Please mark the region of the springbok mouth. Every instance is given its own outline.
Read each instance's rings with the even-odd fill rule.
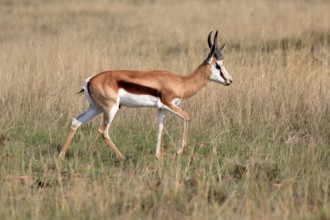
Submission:
[[[226,80],[226,86],[227,86],[231,85],[233,81],[231,80]]]

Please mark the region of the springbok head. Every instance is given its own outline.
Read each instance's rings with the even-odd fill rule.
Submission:
[[[232,82],[233,81],[231,76],[224,66],[223,56],[222,52],[225,48],[225,44],[223,44],[219,49],[217,42],[218,31],[216,31],[213,42],[213,44],[212,45],[211,39],[212,31],[211,31],[208,36],[208,43],[210,50],[210,52],[207,59],[208,63],[211,67],[211,73],[210,80],[213,81],[220,83],[226,86],[229,86]]]

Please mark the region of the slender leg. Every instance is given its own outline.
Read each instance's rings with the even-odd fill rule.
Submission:
[[[167,105],[170,111],[178,115],[183,118],[183,138],[181,147],[177,152],[178,154],[182,154],[187,144],[188,127],[188,123],[190,119],[188,113],[184,111],[178,107],[174,105],[170,104],[171,105]]]
[[[184,149],[187,145],[188,128],[188,126],[189,120],[188,120],[184,118],[183,121],[184,128],[182,142],[181,148],[177,151],[178,154],[182,154],[184,150]]]
[[[66,151],[67,151],[72,138],[77,128],[78,127],[75,127],[72,125],[68,134],[66,140],[63,145],[61,151],[59,155],[60,158],[63,159],[65,158]]]
[[[110,112],[104,112],[103,118],[103,122],[102,122],[100,127],[98,130],[104,140],[108,146],[109,146],[119,159],[126,159],[113,143],[110,138],[108,134],[111,123],[114,118],[115,115],[119,108],[120,107],[116,104],[113,104],[111,109]]]
[[[158,112],[158,128],[157,141],[156,152],[156,156],[159,160],[161,157],[161,151],[160,151],[162,135],[163,127],[163,123],[165,110],[161,109],[159,109]]]
[[[97,115],[101,113],[101,109],[96,106],[91,105],[87,110],[87,111],[73,119],[71,127],[65,142],[64,143],[62,147],[62,149],[59,155],[60,159],[64,159],[72,138],[75,132],[81,125],[83,123],[91,119]]]

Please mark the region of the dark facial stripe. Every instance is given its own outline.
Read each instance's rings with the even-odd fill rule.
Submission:
[[[137,95],[150,95],[152,96],[161,98],[161,92],[156,89],[149,87],[133,83],[124,81],[119,81],[118,84],[119,87],[124,89],[125,90],[130,93],[133,93]]]
[[[221,77],[225,80],[227,80],[224,75],[222,71],[222,68],[217,64],[219,63],[216,63],[216,67],[219,71],[220,73],[220,77]]]
[[[220,76],[225,80],[227,80],[224,75],[222,71],[220,69]]]

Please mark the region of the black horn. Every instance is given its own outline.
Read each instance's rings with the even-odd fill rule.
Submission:
[[[216,48],[218,48],[217,41],[218,34],[218,30],[217,30],[214,37],[214,43],[216,46]]]
[[[210,60],[214,55],[216,51],[215,45],[212,45],[210,52],[208,55],[207,59]]]
[[[211,36],[213,31],[211,31],[208,36],[208,43],[210,50],[212,46],[213,45],[211,41]]]

